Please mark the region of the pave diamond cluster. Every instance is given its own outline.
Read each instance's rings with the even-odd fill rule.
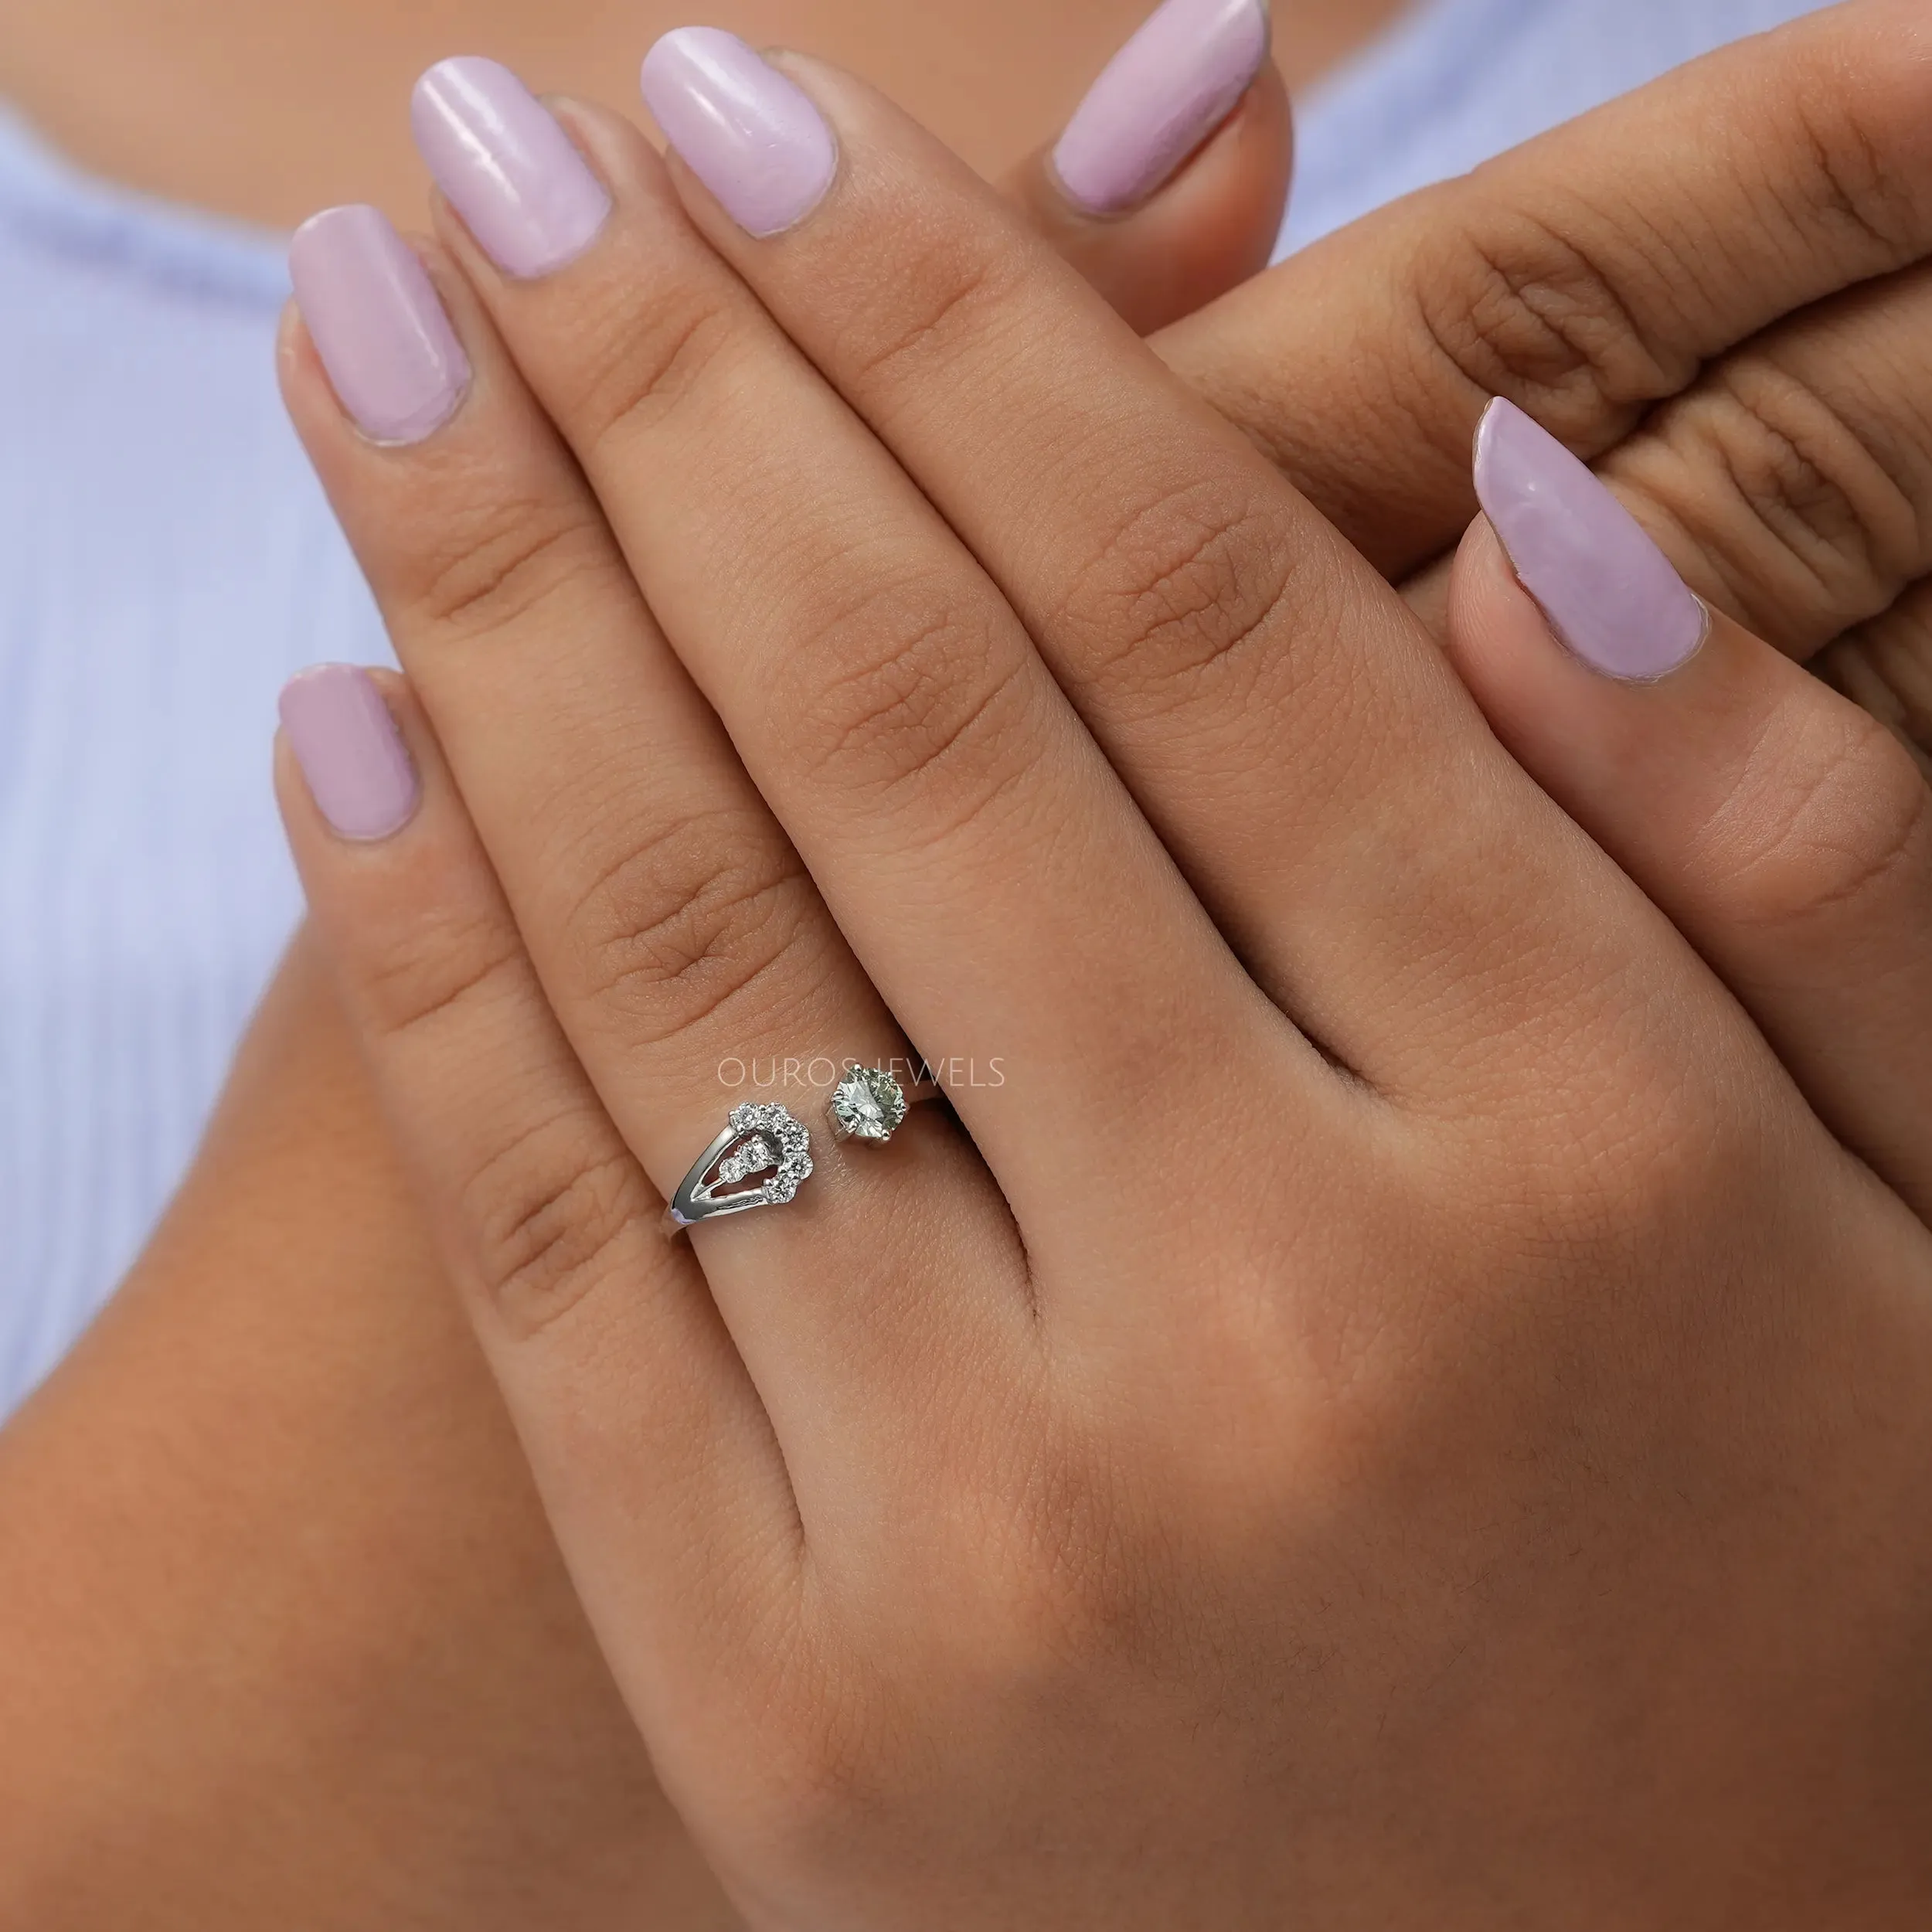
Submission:
[[[828,1107],[837,1136],[880,1142],[888,1140],[906,1117],[907,1104],[900,1083],[890,1072],[882,1069],[855,1066],[849,1069],[834,1090]]]
[[[790,1202],[812,1172],[808,1131],[782,1106],[774,1103],[745,1103],[733,1108],[729,1117],[730,1128],[740,1138],[717,1164],[718,1183],[730,1186],[761,1175],[764,1176],[760,1192],[764,1205],[780,1205]]]

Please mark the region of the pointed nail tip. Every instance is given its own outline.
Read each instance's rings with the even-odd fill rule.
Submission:
[[[1471,474],[1475,492],[1480,507],[1494,522],[1497,482],[1495,473],[1498,461],[1498,441],[1507,420],[1505,413],[1513,407],[1502,397],[1492,397],[1480,415],[1471,438]]]
[[[1708,628],[1709,616],[1652,537],[1583,460],[1519,408],[1499,399],[1487,408],[1478,426],[1474,470],[1475,492],[1518,583],[1538,606],[1553,637],[1573,657],[1619,682],[1655,682],[1668,676],[1696,654]]]

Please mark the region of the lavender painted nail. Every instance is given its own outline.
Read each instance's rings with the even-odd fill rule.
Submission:
[[[1709,614],[1634,517],[1580,460],[1515,406],[1497,398],[1485,413],[1476,437],[1475,472],[1477,495],[1524,588],[1539,604],[1560,640],[1581,659],[1611,677],[1626,681],[1654,681],[1674,671],[1697,652],[1708,631]]]
[[[326,663],[302,671],[284,686],[278,702],[281,724],[314,801],[324,818],[339,835],[357,841],[378,841],[396,832],[413,815],[420,795],[418,781],[400,734],[374,680],[360,667]]]
[[[1134,206],[1158,189],[1230,113],[1256,77],[1268,53],[1269,25],[1266,0],[1166,0],[1113,58],[1076,110],[1053,152],[1053,168],[1070,199],[1090,213],[1112,214]]]
[[[675,30],[660,38],[645,59],[640,81],[645,100],[671,145],[740,226],[756,238],[772,236],[797,225],[823,197],[837,170],[837,149],[830,128],[804,92],[737,37],[722,30],[693,26]]]
[[[584,250],[603,226],[612,206],[609,195],[559,123],[509,68],[488,59],[462,56],[432,66],[418,81],[412,100],[411,120],[416,143],[437,182],[493,262],[512,276],[533,279],[558,269]]]
[[[421,262],[380,212],[365,205],[327,209],[301,226],[291,241],[288,260],[298,304],[338,398],[366,434],[378,442],[410,444],[429,435],[453,413],[468,386],[471,367]]]

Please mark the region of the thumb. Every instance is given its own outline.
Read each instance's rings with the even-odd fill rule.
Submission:
[[[1147,334],[1199,308],[1266,267],[1277,236],[1292,168],[1292,119],[1285,87],[1269,57],[1267,0],[1165,0],[1104,70],[1055,143],[1027,158],[1004,185],[1043,233],[1140,332]]]

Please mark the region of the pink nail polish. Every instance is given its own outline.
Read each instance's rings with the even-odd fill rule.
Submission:
[[[1609,676],[1628,682],[1665,677],[1697,653],[1708,631],[1709,614],[1649,536],[1587,466],[1518,407],[1500,397],[1492,403],[1478,425],[1474,474],[1477,495],[1523,587],[1541,607],[1558,638],[1577,656]]]
[[[611,197],[557,121],[508,68],[487,59],[465,56],[440,61],[420,77],[413,96],[410,119],[417,145],[437,184],[493,262],[510,275],[532,279],[553,271],[583,252],[601,229],[611,210]]]
[[[775,235],[798,224],[823,197],[837,170],[837,149],[831,130],[814,104],[799,87],[734,35],[708,27],[675,29],[655,43],[643,63],[641,84],[645,100],[672,147],[742,228],[757,238]]]
[[[288,260],[298,307],[338,398],[366,435],[377,442],[406,445],[426,437],[454,413],[470,381],[470,366],[420,260],[379,210],[364,205],[325,210],[301,226],[291,241]]]
[[[375,681],[359,666],[326,663],[302,671],[287,683],[278,699],[281,725],[318,810],[339,836],[357,841],[379,841],[397,832],[413,816],[420,797],[418,781],[400,733]]]
[[[1090,213],[1109,215],[1132,207],[1156,191],[1230,114],[1257,76],[1268,52],[1269,24],[1266,0],[1166,0],[1113,58],[1076,110],[1053,152],[1053,168],[1070,199]]]

